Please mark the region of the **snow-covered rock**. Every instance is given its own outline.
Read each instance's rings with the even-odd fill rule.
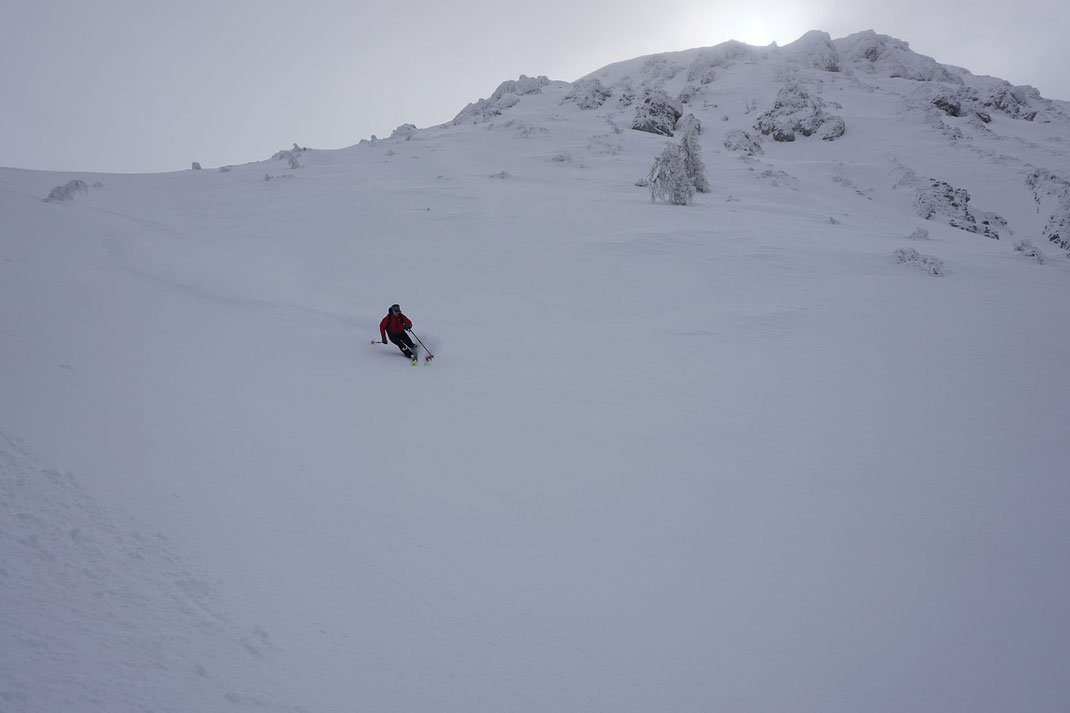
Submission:
[[[930,105],[941,114],[954,118],[964,118],[975,117],[982,123],[986,124],[991,122],[991,115],[986,109],[975,88],[962,85],[950,85],[942,83],[925,83],[918,88],[914,94],[921,101]]]
[[[54,187],[46,198],[42,199],[46,202],[67,202],[72,200],[79,195],[88,193],[89,188],[86,182],[79,179],[74,179],[62,185]]]
[[[1023,239],[1015,243],[1014,250],[1021,253],[1039,264],[1043,264],[1045,259],[1043,253],[1027,239]]]
[[[482,98],[475,102],[469,104],[449,123],[454,126],[464,124],[488,122],[501,115],[506,110],[518,104],[522,96],[541,93],[542,89],[551,83],[545,75],[534,78],[522,74],[518,80],[508,80],[501,83],[487,99]]]
[[[294,169],[301,168],[297,157],[300,153],[308,151],[308,147],[301,147],[296,142],[290,150],[282,150],[273,154],[272,159],[278,161],[286,161],[289,168]]]
[[[1032,87],[1026,86],[1012,86],[1008,84],[991,90],[986,99],[982,100],[984,105],[1014,118],[1028,121],[1032,121],[1036,118],[1038,110],[1032,107],[1031,100],[1035,102],[1040,99],[1039,91]]]
[[[829,34],[822,31],[810,31],[794,42],[787,45],[780,49],[781,54],[802,64],[812,66],[826,72],[841,72],[841,60],[838,51]]]
[[[496,105],[485,98],[481,98],[475,102],[470,103],[452,120],[451,125],[457,125],[469,123],[485,123],[502,114],[502,108]]]
[[[1048,218],[1044,227],[1044,237],[1049,241],[1064,249],[1070,249],[1070,180],[1049,170],[1035,170],[1026,178],[1026,184],[1032,190],[1037,206],[1048,211]]]
[[[737,41],[728,41],[717,46],[699,51],[687,68],[687,82],[705,85],[714,81],[717,69],[730,67],[733,63],[755,57],[756,53],[755,48]]]
[[[757,137],[744,130],[737,130],[728,131],[725,136],[723,142],[724,147],[730,151],[744,154],[750,156],[760,155],[765,154]]]
[[[936,81],[954,84],[963,84],[962,78],[932,58],[912,51],[907,42],[876,33],[870,29],[832,42],[841,58],[857,70],[886,77],[901,78],[919,81]]]
[[[611,95],[617,97],[614,103],[620,108],[632,107],[637,99],[637,92],[630,77],[625,77],[612,85],[610,89]]]
[[[692,113],[688,113],[680,118],[677,122],[674,130],[674,134],[693,135],[700,135],[702,131],[702,125],[700,120]]]
[[[991,227],[991,219],[986,217],[979,222],[969,209],[970,196],[967,190],[953,187],[946,182],[933,179],[929,184],[918,189],[915,193],[913,203],[915,210],[920,217],[927,220],[941,219],[953,227],[994,238],[999,240],[999,233]]]
[[[530,77],[522,74],[517,80],[508,80],[500,84],[492,94],[490,98],[490,102],[500,102],[504,97],[511,96],[519,96],[540,93],[544,87],[548,85],[550,81],[546,76]]]
[[[942,96],[933,100],[933,105],[950,116],[955,117],[961,116],[962,106],[962,101],[952,97]]]
[[[631,128],[640,131],[668,136],[672,136],[677,122],[682,115],[682,106],[662,90],[658,89],[648,89],[637,107],[635,117]]]
[[[922,254],[912,248],[900,248],[894,251],[893,256],[897,263],[912,266],[928,274],[935,276],[944,276],[944,271],[943,260],[935,256]]]
[[[602,106],[612,94],[597,78],[591,77],[575,81],[571,90],[563,101],[575,103],[582,110],[592,110]]]
[[[395,139],[404,139],[406,140],[411,139],[418,129],[414,124],[409,123],[405,123],[394,129],[390,138]]]
[[[845,122],[841,117],[828,113],[824,101],[818,96],[812,96],[797,83],[789,82],[779,90],[773,107],[759,118],[754,125],[755,129],[779,142],[790,142],[795,140],[797,133],[806,136],[816,135],[824,140],[833,140],[843,135],[845,130]]]
[[[647,57],[642,64],[641,71],[643,86],[652,89],[660,88],[668,81],[685,69],[667,55],[660,54]]]
[[[677,100],[680,104],[685,105],[691,103],[701,92],[703,88],[690,84],[686,84],[677,95]]]

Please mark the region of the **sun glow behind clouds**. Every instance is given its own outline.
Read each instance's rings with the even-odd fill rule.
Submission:
[[[773,42],[783,45],[793,41],[812,28],[803,26],[792,17],[786,17],[782,15],[772,16],[768,12],[740,11],[709,4],[690,8],[689,14],[694,20],[676,27],[674,41],[679,48],[689,48],[713,46],[729,40],[736,40],[753,46],[766,46]]]
[[[764,46],[768,45],[774,41],[773,32],[762,19],[753,17],[743,17],[737,27],[737,28],[732,34],[732,38],[749,45],[760,46]]]

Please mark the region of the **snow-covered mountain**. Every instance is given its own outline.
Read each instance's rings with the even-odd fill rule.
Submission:
[[[906,43],[868,31],[837,40],[816,31],[785,47],[730,44],[617,62],[572,83],[520,76],[464,108],[453,121],[332,152],[294,146],[258,163],[154,175],[63,174],[0,168],[0,711],[695,711],[1065,710],[1070,694],[1070,576],[1067,299],[1070,289],[1070,104],[913,53]],[[650,201],[653,159],[695,129],[709,187],[682,206]],[[379,339],[379,319],[399,301],[435,361],[415,367]]]

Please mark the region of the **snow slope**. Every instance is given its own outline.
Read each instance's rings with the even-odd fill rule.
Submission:
[[[71,175],[0,168],[0,711],[313,711],[1064,710],[1070,700],[1067,507],[1070,258],[1046,234],[1059,207],[1057,181],[1040,197],[1026,182],[1035,171],[1070,174],[1069,105],[917,56],[896,40],[869,33],[836,40],[816,32],[783,49],[725,45],[613,64],[574,84],[522,77],[462,111],[455,122],[335,151],[299,150],[258,164],[160,175]],[[699,119],[710,191],[684,207],[651,202],[641,180],[669,138],[629,129],[645,90],[659,89]],[[843,137],[777,143],[754,128],[790,82],[844,121]],[[399,301],[437,360],[413,369],[394,347],[370,344],[389,304]],[[962,207],[939,202],[943,184],[970,192],[969,213],[1001,234],[999,240],[950,226]],[[895,260],[901,248],[942,260],[942,277]],[[755,156],[725,147],[727,136],[745,131],[760,143]],[[605,103],[581,110],[576,94],[598,78]],[[54,187],[83,180],[70,201],[42,201]],[[1025,238],[1044,253],[1042,265],[1013,247]],[[932,101],[957,100],[967,110],[953,117]]]

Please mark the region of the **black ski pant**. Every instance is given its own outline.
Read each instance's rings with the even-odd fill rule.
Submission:
[[[393,343],[398,346],[405,356],[412,358],[416,355],[416,348],[408,334],[404,332],[397,333],[391,332],[387,332],[388,339]]]

